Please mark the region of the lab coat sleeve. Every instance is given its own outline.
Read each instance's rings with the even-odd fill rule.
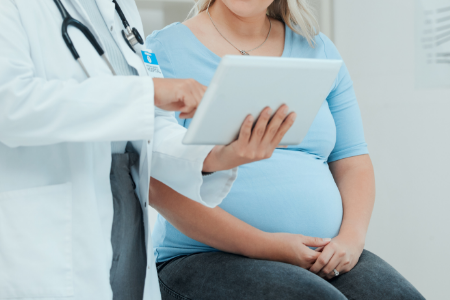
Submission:
[[[211,175],[202,176],[203,162],[214,146],[188,146],[182,144],[186,129],[178,124],[174,113],[161,110],[156,107],[155,128],[155,132],[153,142],[152,177],[160,181],[184,196],[210,207],[214,207],[221,203],[223,199],[227,196],[237,176],[237,168],[230,170],[216,172]]]
[[[21,17],[14,2],[10,0],[2,0],[0,4],[0,79],[0,142],[10,147],[47,145],[63,142],[118,141],[150,139],[153,135],[154,123],[153,80],[148,77],[121,77],[105,76],[88,79],[80,83],[75,80],[48,80],[37,76],[30,50],[32,46],[28,41],[27,34],[21,23]]]

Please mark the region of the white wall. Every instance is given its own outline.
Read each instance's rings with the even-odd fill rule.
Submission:
[[[334,0],[315,0],[310,2],[313,6],[315,8],[315,12],[319,22],[320,31],[328,36],[332,41],[334,38],[334,10],[333,8],[334,4]]]
[[[183,22],[186,18],[195,1],[191,0],[136,0],[143,22],[145,34],[147,36],[155,30],[161,29],[167,25],[177,22]]]
[[[334,40],[347,64],[354,81],[362,112],[367,140],[376,171],[377,187],[377,201],[367,241],[367,247],[393,265],[421,291],[427,299],[450,299],[450,294],[447,286],[450,281],[450,183],[450,90],[415,90],[415,53],[414,0],[388,0],[366,1],[336,0],[334,4],[335,12]]]
[[[143,22],[145,34],[148,35],[155,30],[160,29],[174,22],[182,22],[187,16],[194,3],[194,0],[136,0],[136,2],[140,11]],[[317,13],[321,29],[327,35],[332,38],[333,10],[332,11],[333,4],[333,0],[315,0],[310,3],[315,7]]]

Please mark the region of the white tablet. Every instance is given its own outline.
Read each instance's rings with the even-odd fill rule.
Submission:
[[[187,145],[226,145],[237,139],[240,128],[247,115],[252,114],[256,119],[263,109],[268,106],[272,108],[274,112],[283,104],[289,105],[290,111],[297,112],[297,118],[293,126],[286,134],[282,141],[281,145],[299,145],[306,135],[321,106],[330,92],[342,64],[341,60],[299,59],[293,58],[236,56],[224,56],[195,114],[184,138],[183,143]]]

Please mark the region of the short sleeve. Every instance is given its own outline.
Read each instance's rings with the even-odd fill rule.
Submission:
[[[147,49],[152,51],[155,55],[158,61],[158,63],[162,71],[165,78],[177,78],[169,53],[163,45],[164,44],[166,45],[168,43],[162,43],[159,38],[160,31],[155,31],[147,37],[145,45]]]
[[[365,140],[363,126],[360,109],[358,104],[350,75],[344,63],[337,77],[334,87],[327,98],[328,104],[336,125],[336,141],[335,146],[328,159],[328,163],[349,157],[368,154],[367,144]],[[325,35],[321,34],[320,37],[323,42],[326,55],[328,59],[342,59],[336,47]]]

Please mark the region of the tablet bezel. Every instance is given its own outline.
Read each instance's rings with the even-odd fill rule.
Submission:
[[[227,145],[237,138],[240,126],[248,114],[252,114],[256,118],[265,106],[270,106],[275,111],[283,104],[287,104],[298,116],[294,124],[282,140],[281,145],[299,145],[306,135],[317,114],[330,92],[342,65],[342,60],[304,59],[294,58],[224,56],[220,63],[206,92],[199,106],[183,140],[183,144],[190,145]]]

